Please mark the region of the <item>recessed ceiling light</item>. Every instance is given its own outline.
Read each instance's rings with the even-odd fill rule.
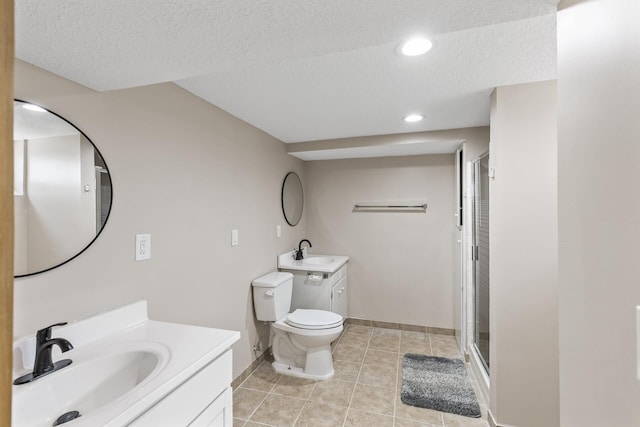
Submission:
[[[419,114],[412,114],[407,116],[404,119],[405,122],[416,122],[420,121],[425,117]]]
[[[23,108],[31,111],[40,112],[45,112],[47,111],[43,108],[33,104],[31,104],[26,103],[22,105]]]
[[[416,56],[421,55],[427,52],[432,48],[433,44],[430,40],[421,37],[417,37],[409,40],[403,43],[400,47],[400,51],[403,55],[410,56]]]

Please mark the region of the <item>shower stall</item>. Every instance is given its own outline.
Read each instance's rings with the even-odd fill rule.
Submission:
[[[489,316],[490,294],[490,286],[489,263],[490,258],[489,247],[489,223],[490,219],[489,200],[489,157],[488,153],[481,156],[473,162],[472,245],[471,257],[473,269],[473,284],[472,288],[473,298],[472,306],[473,326],[472,348],[477,354],[487,373],[489,372],[490,360],[489,344],[490,340],[490,320]]]

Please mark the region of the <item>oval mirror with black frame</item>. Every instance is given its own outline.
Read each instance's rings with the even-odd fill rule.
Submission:
[[[304,197],[302,183],[298,175],[294,172],[289,172],[285,177],[282,186],[281,199],[283,215],[290,226],[294,226],[298,224],[302,216],[304,201]]]
[[[15,99],[14,104],[14,211],[15,218],[14,249],[14,277],[23,277],[45,272],[69,262],[87,249],[103,230],[111,210],[112,196],[112,181],[105,161],[98,149],[84,133],[67,120],[55,113],[33,104]]]

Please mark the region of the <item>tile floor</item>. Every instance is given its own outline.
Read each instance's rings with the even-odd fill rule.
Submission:
[[[406,405],[399,400],[402,381],[402,357],[407,352],[445,357],[460,357],[454,337],[441,335],[348,325],[333,350],[335,375],[332,379],[324,381],[307,380],[276,374],[269,362],[263,362],[234,392],[234,427],[284,426],[373,427],[489,427],[486,418],[486,407],[477,392],[483,415],[479,420]]]

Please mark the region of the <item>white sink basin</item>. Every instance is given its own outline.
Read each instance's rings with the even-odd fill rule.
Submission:
[[[94,412],[119,399],[123,399],[140,385],[155,376],[167,363],[169,353],[167,349],[154,343],[150,343],[142,348],[138,346],[134,349],[121,348],[117,351],[105,354],[75,355],[73,350],[63,355],[73,360],[71,365],[32,382],[14,387],[13,406],[13,426],[51,426],[62,415],[71,411],[77,411],[81,414],[78,420],[83,420]]]
[[[320,273],[326,273],[333,274],[350,260],[348,256],[333,255],[306,254],[302,260],[295,260],[295,251],[292,251],[278,255],[277,264],[280,270],[309,271]],[[306,251],[306,248],[302,249]]]
[[[315,257],[304,258],[302,261],[303,264],[316,265],[332,264],[335,260],[334,258],[323,256],[313,256]]]
[[[181,386],[226,352],[240,337],[239,332],[148,320],[146,301],[140,301],[55,328],[56,337],[63,337],[73,344],[73,349],[62,354],[56,346],[53,352],[53,362],[71,358],[72,364],[29,383],[12,386],[12,426],[49,427],[61,416],[76,410],[81,416],[62,425],[66,427],[120,427],[129,425],[179,390]],[[35,353],[36,336],[29,335],[13,342],[13,379],[31,371]],[[210,402],[206,396],[198,395],[193,400],[194,404]],[[187,425],[187,423],[166,421],[165,425]],[[190,412],[183,416],[191,419]]]

